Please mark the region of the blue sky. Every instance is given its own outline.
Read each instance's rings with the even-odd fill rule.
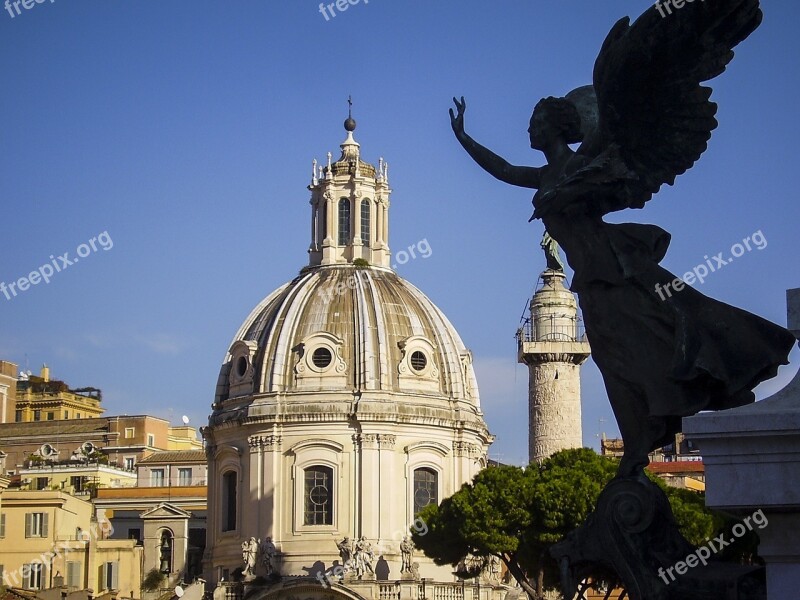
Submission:
[[[0,282],[12,282],[89,240],[107,231],[114,248],[85,249],[83,260],[9,300],[0,295],[0,357],[37,370],[44,361],[70,385],[102,387],[108,414],[149,413],[177,420],[186,413],[197,426],[206,421],[220,364],[233,334],[254,305],[307,263],[310,161],[337,152],[350,93],[364,158],[375,164],[382,155],[389,163],[392,189],[391,246],[396,252],[427,238],[433,254],[397,268],[445,311],[475,355],[485,414],[496,439],[492,455],[519,464],[527,457],[527,371],[515,365],[514,333],[544,263],[538,247],[542,224],[529,222],[530,193],[496,182],[472,163],[452,137],[447,112],[454,94],[468,98],[467,131],[516,164],[542,165],[542,156],[529,149],[526,130],[532,106],[541,96],[560,95],[588,82],[601,41],[619,16],[640,14],[649,4],[641,1],[530,0],[412,2],[369,0],[326,21],[313,0],[255,2],[57,0],[35,5],[15,16],[0,10],[0,192],[4,217],[0,246]],[[656,223],[673,233],[672,246],[663,264],[679,275],[760,230],[768,246],[745,253],[698,287],[702,292],[785,325],[785,289],[800,287],[800,265],[797,260],[798,195],[793,186],[800,128],[795,99],[800,96],[799,7],[792,1],[766,1],[764,25],[739,48],[731,68],[713,84],[720,123],[701,162],[643,210],[614,215],[614,219]],[[584,367],[584,442],[595,446],[601,430],[613,436],[617,429],[595,366]],[[788,366],[762,395],[789,379],[797,367]]]

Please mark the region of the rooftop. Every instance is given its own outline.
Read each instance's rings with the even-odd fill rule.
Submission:
[[[138,463],[139,465],[148,464],[163,464],[186,463],[206,463],[207,461],[205,450],[186,450],[184,451],[168,451],[156,452],[145,458],[141,459]]]
[[[201,498],[205,499],[207,495],[207,485],[199,485],[197,486],[146,487],[112,488],[101,488],[97,490],[96,500],[113,500],[140,499],[144,498],[151,499]]]
[[[655,474],[694,473],[702,474],[705,470],[705,464],[701,461],[670,461],[666,462],[651,462],[646,469]]]
[[[58,434],[62,435],[67,434],[108,433],[108,418],[91,418],[89,419],[79,419],[10,423],[0,424],[0,438],[27,437]]]

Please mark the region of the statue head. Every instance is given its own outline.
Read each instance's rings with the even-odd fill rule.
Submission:
[[[548,97],[539,101],[533,110],[528,131],[530,136],[531,147],[538,150],[542,150],[560,136],[568,144],[581,142],[583,138],[580,115],[575,105],[565,98]]]

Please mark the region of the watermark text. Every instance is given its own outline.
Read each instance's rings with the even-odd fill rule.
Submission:
[[[12,18],[21,14],[20,5],[26,10],[29,10],[35,6],[33,5],[42,3],[46,0],[5,0],[4,7]],[[56,0],[49,0],[51,4]]]
[[[726,539],[724,532],[712,540],[708,539],[706,545],[699,547],[682,561],[678,561],[675,565],[666,569],[659,567],[658,574],[667,586],[676,580],[675,571],[679,575],[685,575],[689,569],[694,568],[701,564],[705,567],[712,554],[721,552],[726,547],[732,544],[739,538],[743,537],[748,531],[753,531],[753,523],[760,529],[764,529],[768,524],[768,519],[760,508],[752,515],[745,518],[742,523],[735,524],[732,528],[732,537]]]
[[[767,240],[761,230],[760,230],[743,239],[741,243],[734,244],[730,250],[731,256],[724,258],[722,251],[711,258],[707,255],[704,256],[705,261],[684,274],[682,279],[677,277],[663,285],[659,283],[655,284],[655,290],[662,301],[672,297],[673,292],[681,292],[687,284],[691,285],[696,282],[703,283],[709,274],[717,271],[753,249],[762,250],[767,247]]]
[[[671,4],[676,10],[683,8],[686,4],[692,4],[695,0],[658,0],[655,4],[655,6],[662,18],[666,18],[666,16],[672,14]],[[698,0],[703,2],[706,0]]]
[[[319,11],[324,17],[326,21],[329,21],[337,16],[337,12],[345,12],[350,6],[354,6],[360,3],[362,0],[334,0],[336,1],[328,4],[322,3],[319,4]],[[370,0],[363,0],[364,4],[368,4]]]
[[[104,232],[79,245],[76,250],[77,257],[70,257],[70,251],[57,256],[50,254],[50,262],[46,263],[27,275],[7,284],[0,280],[0,292],[5,296],[6,300],[11,300],[19,294],[42,282],[48,284],[54,275],[79,262],[80,258],[86,258],[99,249],[107,251],[113,248],[114,244],[108,232]]]

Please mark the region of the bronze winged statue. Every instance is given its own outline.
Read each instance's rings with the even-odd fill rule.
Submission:
[[[620,19],[607,36],[594,66],[593,85],[575,90],[563,98],[544,98],[534,107],[529,129],[531,147],[544,153],[547,163],[544,167],[514,166],[473,140],[464,130],[465,101],[454,99],[456,111],[450,108],[451,125],[461,145],[480,166],[502,182],[535,190],[533,219],[542,219],[547,231],[561,246],[574,273],[572,288],[578,295],[594,360],[599,368],[624,441],[624,453],[618,475],[640,475],[650,451],[672,442],[681,425],[681,418],[705,410],[726,409],[754,402],[753,387],[775,375],[796,341],[788,331],[757,316],[705,296],[689,286],[665,298],[656,292],[677,277],[659,265],[667,250],[671,235],[657,226],[631,223],[613,224],[603,221],[604,215],[625,209],[642,208],[664,184],[672,184],[701,157],[717,124],[710,89],[701,84],[720,75],[734,56],[732,50],[760,25],[762,16],[758,0],[706,0],[689,4],[665,18],[653,6],[631,25],[629,18]],[[575,152],[569,145],[581,142]]]

